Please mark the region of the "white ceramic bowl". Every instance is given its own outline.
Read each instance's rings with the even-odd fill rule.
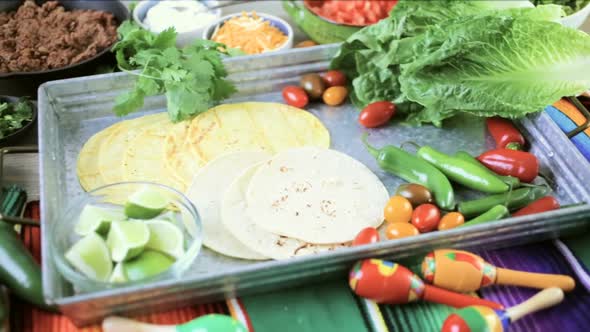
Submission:
[[[585,7],[571,15],[565,17],[560,20],[561,24],[565,26],[573,28],[578,29],[583,25],[590,15],[590,3],[588,3]]]
[[[277,28],[287,36],[287,41],[281,46],[277,48],[270,51],[264,52],[265,53],[276,52],[289,49],[293,47],[294,32],[290,24],[284,20],[276,16],[258,12],[255,14],[266,21],[269,21],[271,25]],[[237,16],[241,16],[243,13],[235,13],[222,17],[215,21],[204,30],[202,36],[203,39],[210,39],[218,27],[222,26],[224,22],[228,20]]]
[[[143,23],[146,17],[148,10],[160,2],[160,0],[144,0],[139,2],[133,11],[133,20],[139,25],[143,28],[147,30],[152,31],[149,26]],[[192,30],[178,33],[177,38],[177,47],[183,47],[190,44],[196,39],[200,39],[203,34],[203,32],[208,26],[206,25],[201,27],[197,27]],[[201,2],[209,7],[217,6],[219,1],[215,0],[199,0]],[[212,12],[217,18],[221,17],[221,9],[219,8],[212,11]],[[170,1],[174,0],[167,0]]]

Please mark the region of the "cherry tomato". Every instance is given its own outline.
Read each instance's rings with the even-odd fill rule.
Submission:
[[[440,231],[454,228],[461,225],[465,222],[464,216],[460,213],[456,212],[451,212],[443,216],[438,225],[438,230]]]
[[[423,186],[418,184],[411,183],[409,184],[404,184],[398,187],[396,191],[396,195],[399,195],[407,198],[414,207],[418,206],[422,204],[430,203],[433,201],[431,192],[427,188]]]
[[[356,246],[374,243],[379,242],[379,234],[376,228],[372,227],[366,227],[357,234],[355,238],[352,242],[352,246]]]
[[[301,42],[300,42],[293,47],[298,48],[303,48],[316,46],[319,45],[315,42],[311,40],[306,40]]]
[[[335,86],[329,88],[325,90],[322,97],[325,104],[332,106],[337,106],[341,104],[345,101],[348,94],[347,88],[342,86]]]
[[[362,110],[359,116],[359,123],[365,127],[370,128],[378,127],[388,122],[395,114],[396,109],[395,104],[388,101],[378,101],[370,104]]]
[[[420,233],[417,228],[413,225],[409,223],[403,222],[394,222],[392,223],[388,223],[386,229],[386,237],[391,240],[392,239],[397,239],[412,236],[419,235]]]
[[[390,198],[384,209],[384,218],[388,223],[398,222],[409,223],[411,219],[413,210],[412,205],[409,200],[404,197],[397,195]]]
[[[308,103],[309,99],[305,91],[301,88],[297,86],[286,86],[282,91],[283,98],[285,102],[289,105],[296,107],[301,108],[305,107]]]
[[[432,231],[436,229],[439,223],[440,219],[440,210],[435,205],[431,204],[422,204],[415,209],[412,214],[411,219],[411,223],[422,233],[428,232]]]
[[[326,90],[326,86],[322,78],[317,74],[306,74],[301,77],[300,81],[300,85],[311,99],[320,99]]]
[[[345,75],[341,72],[336,70],[331,70],[322,75],[324,81],[327,87],[340,86],[346,86],[347,79]]]

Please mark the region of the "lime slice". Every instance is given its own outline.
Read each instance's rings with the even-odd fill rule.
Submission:
[[[184,237],[182,231],[174,224],[165,220],[151,220],[146,222],[150,232],[150,237],[148,243],[146,244],[146,248],[152,249],[166,254],[177,259],[184,254]]]
[[[121,283],[126,282],[128,281],[124,271],[124,264],[125,263],[121,262],[116,264],[109,279],[109,282],[114,283]]]
[[[151,250],[145,250],[142,254],[135,258],[124,263],[123,267],[128,280],[135,281],[153,276],[163,272],[169,268],[174,262],[174,260],[168,256],[159,252]]]
[[[109,230],[111,221],[125,220],[126,218],[122,210],[102,208],[97,206],[90,205],[86,205],[83,209],[80,215],[79,220],[74,229],[74,232],[79,235],[84,236],[94,232],[103,235],[107,234]]]
[[[129,218],[140,219],[150,219],[159,215],[168,206],[170,202],[164,193],[154,188],[144,187],[144,188],[134,193],[129,197],[125,207],[125,213]]]
[[[102,281],[107,281],[111,275],[112,269],[112,263],[106,243],[97,233],[91,233],[84,237],[77,242],[66,252],[65,257],[67,261],[84,275],[92,279]]]
[[[111,223],[111,228],[108,234],[107,241],[107,245],[110,250],[113,261],[118,262],[133,258],[142,252],[150,237],[149,230],[145,223],[141,221],[115,221]]]

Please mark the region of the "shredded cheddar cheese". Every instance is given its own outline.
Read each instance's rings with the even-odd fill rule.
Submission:
[[[280,30],[272,25],[267,21],[260,17],[254,12],[250,14],[243,12],[241,16],[237,16],[227,21],[219,28],[214,33],[212,39],[213,41],[225,44],[227,47],[239,49],[248,54],[258,54],[275,49],[281,46],[286,42],[288,37]]]

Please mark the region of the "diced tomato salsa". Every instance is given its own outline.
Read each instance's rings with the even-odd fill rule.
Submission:
[[[331,21],[338,23],[357,26],[364,26],[376,23],[380,20],[387,17],[392,8],[396,5],[397,0],[310,0],[305,0],[304,2],[307,8],[316,14]]]

